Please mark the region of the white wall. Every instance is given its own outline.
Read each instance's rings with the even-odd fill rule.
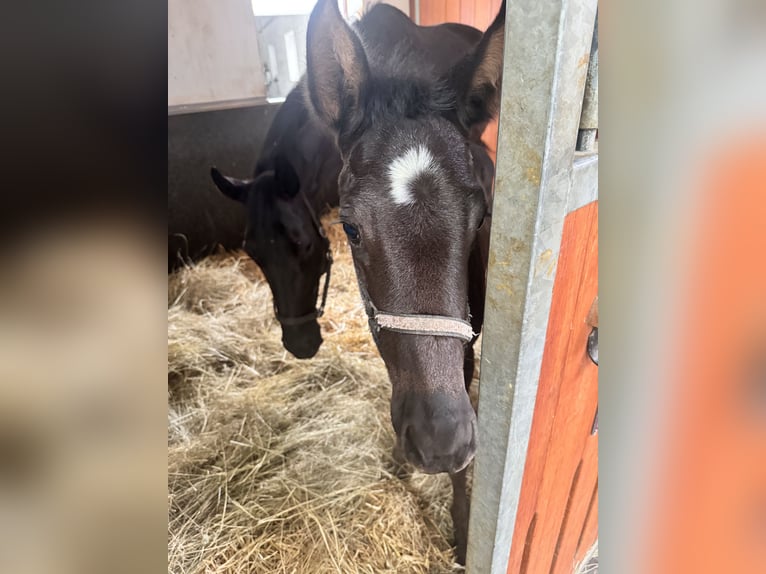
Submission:
[[[265,95],[264,75],[255,32],[255,23],[250,0],[168,0],[168,105],[188,104],[231,100]]]
[[[205,103],[267,96],[262,62],[268,58],[268,54],[260,54],[256,34],[256,24],[251,5],[251,0],[168,0],[168,105]],[[385,0],[408,14],[409,0]],[[305,50],[305,38],[300,38],[299,46]],[[364,0],[365,6],[380,0]],[[300,53],[298,59],[305,62],[305,54]],[[269,0],[277,4],[280,0]]]

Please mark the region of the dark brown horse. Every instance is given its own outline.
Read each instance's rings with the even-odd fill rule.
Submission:
[[[320,0],[310,18],[307,42],[307,98],[314,113],[335,138],[344,164],[339,177],[340,215],[350,243],[360,289],[376,344],[386,365],[392,385],[391,415],[399,447],[407,460],[428,473],[449,472],[453,479],[453,504],[458,560],[465,560],[468,509],[464,470],[473,458],[477,444],[476,418],[466,391],[474,369],[472,344],[481,328],[483,316],[489,201],[488,158],[478,139],[497,108],[502,69],[504,6],[486,33],[456,24],[420,28],[392,6],[375,5],[353,29],[345,23],[334,0]]]

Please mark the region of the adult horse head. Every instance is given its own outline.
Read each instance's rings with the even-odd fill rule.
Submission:
[[[318,318],[322,315],[328,288],[332,261],[329,243],[318,217],[323,208],[337,205],[337,178],[340,168],[340,158],[337,150],[321,125],[312,118],[306,105],[302,82],[286,97],[269,130],[252,179],[243,180],[227,177],[214,168],[210,171],[214,183],[228,197],[245,204],[247,222],[244,241],[244,249],[262,270],[272,291],[275,315],[282,327],[282,340],[286,349],[298,358],[309,358],[315,355],[322,342]],[[321,295],[319,306],[316,299]]]
[[[344,164],[339,177],[340,215],[350,243],[358,281],[376,344],[386,365],[392,385],[391,415],[397,438],[407,459],[426,472],[458,472],[471,462],[476,449],[476,418],[465,389],[464,370],[465,347],[474,340],[469,307],[469,259],[488,207],[479,166],[484,158],[476,158],[478,136],[496,110],[502,69],[504,6],[487,32],[466,45],[459,57],[447,56],[460,41],[452,28],[444,28],[440,39],[433,28],[420,28],[393,9],[379,4],[357,26],[358,34],[345,23],[334,0],[320,0],[312,13],[307,34],[307,96],[314,113],[334,134]],[[396,36],[395,46],[381,46],[375,38]],[[376,18],[388,29],[376,30]]]
[[[270,169],[261,170],[254,179],[241,180],[223,175],[215,168],[211,168],[211,177],[219,189],[227,196],[245,204],[247,211],[247,224],[243,246],[248,255],[258,264],[265,276],[273,294],[275,314],[282,328],[282,340],[286,349],[298,358],[314,357],[322,342],[318,319],[322,315],[327,294],[332,261],[329,242],[314,209],[311,205],[290,162],[278,155]],[[316,306],[320,282],[323,273],[325,277],[321,302]]]

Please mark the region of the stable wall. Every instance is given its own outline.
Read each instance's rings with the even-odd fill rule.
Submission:
[[[256,25],[251,6],[250,0],[168,0],[168,105],[173,106],[234,100],[266,96],[266,91],[262,61],[256,35]]]

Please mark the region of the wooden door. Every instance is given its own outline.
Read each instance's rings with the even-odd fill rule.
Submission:
[[[642,562],[637,570],[661,573],[690,572],[701,574],[725,572],[766,573],[766,432],[764,403],[766,385],[766,268],[763,264],[766,247],[766,138],[760,135],[717,144],[699,177],[701,191],[695,199],[695,231],[682,258],[688,266],[688,275],[682,283],[681,316],[675,341],[670,341],[674,362],[667,385],[673,415],[663,422],[663,456],[657,461],[659,489],[651,506],[653,520],[646,525],[647,546],[639,554]]]
[[[565,221],[549,319],[541,372],[517,516],[507,570],[508,574],[569,574],[598,537],[598,437],[596,419],[598,404],[598,369],[586,352],[588,338],[598,319],[593,313],[598,291],[598,202],[594,201],[568,214]],[[545,274],[550,269],[538,269]]]

